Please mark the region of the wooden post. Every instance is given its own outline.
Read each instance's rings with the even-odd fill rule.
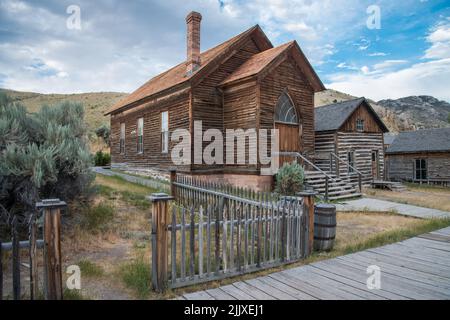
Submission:
[[[176,193],[176,187],[174,183],[175,181],[176,183],[176,170],[175,168],[171,168],[169,169],[170,175],[170,184],[171,196],[175,199],[177,198]]]
[[[21,296],[21,292],[20,261],[20,249],[19,238],[17,228],[17,218],[15,215],[12,220],[11,228],[12,242],[12,265],[13,287],[13,300],[20,300]]]
[[[359,192],[362,193],[362,174],[360,173],[358,173],[358,180],[359,188]]]
[[[0,240],[0,302],[3,298],[3,261],[2,257],[3,257],[2,247],[2,243]]]
[[[47,300],[63,300],[62,268],[62,264],[60,240],[61,222],[61,218],[60,209],[66,207],[66,203],[57,199],[47,199],[37,203],[36,206],[37,209],[43,209],[44,225],[44,298]]]
[[[305,210],[307,210],[308,214],[308,220],[309,232],[308,237],[309,241],[308,246],[308,254],[312,253],[313,249],[314,237],[314,198],[316,194],[316,192],[301,192],[296,195],[301,196],[304,198]]]
[[[152,203],[152,280],[152,286],[155,291],[162,292],[167,288],[168,280],[168,236],[169,214],[168,202],[175,198],[164,193],[153,193],[148,198]]]
[[[329,195],[329,180],[328,176],[325,176],[325,201],[328,201]]]

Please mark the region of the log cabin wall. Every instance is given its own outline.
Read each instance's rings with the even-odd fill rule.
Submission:
[[[334,131],[327,131],[323,132],[315,132],[315,155],[314,162],[321,170],[328,171],[330,170],[330,153],[336,153],[336,145],[337,133]]]
[[[384,173],[384,158],[383,137],[382,133],[345,132],[344,132],[337,132],[337,154],[339,158],[347,163],[348,152],[354,152],[354,158],[355,168],[361,172],[363,176],[363,184],[370,184],[372,180],[372,151],[378,151],[378,178],[379,180],[383,179]],[[343,165],[340,165],[340,171],[341,175],[346,175],[348,172],[348,168]]]
[[[254,40],[250,38],[245,45],[228,59],[225,63],[221,64],[218,68],[199,83],[193,90],[193,121],[202,121],[203,131],[212,128],[224,131],[224,111],[223,107],[225,98],[219,87],[220,83],[253,55],[261,51],[257,46]],[[226,103],[228,109],[234,109],[233,105],[242,108],[248,108],[243,102],[249,98],[247,91],[241,92],[245,95],[241,99],[231,94],[226,97],[232,100]],[[192,168],[194,171],[215,172],[223,170],[224,165],[193,165]],[[228,121],[227,124],[234,128],[239,125],[241,121],[237,118],[235,123]],[[207,146],[210,142],[204,142],[203,147]]]
[[[307,156],[312,157],[314,153],[314,94],[313,90],[306,80],[305,76],[296,65],[293,58],[288,55],[288,58],[273,70],[261,81],[259,89],[259,116],[261,129],[274,129],[274,111],[278,100],[282,93],[287,89],[290,97],[295,105],[300,124],[300,131],[302,134],[300,141],[300,150]]]
[[[122,113],[116,114],[111,116],[111,162],[113,166],[126,166],[130,168],[157,169],[165,170],[173,166],[170,154],[173,147],[178,142],[171,142],[169,137],[169,153],[161,153],[161,112],[165,111],[169,111],[169,132],[173,132],[176,129],[181,128],[189,130],[189,94],[184,94],[176,99],[166,103],[162,103],[151,105],[144,105]],[[137,153],[137,122],[140,117],[144,117],[143,136],[143,143],[144,149],[143,153]],[[122,155],[120,152],[120,129],[121,123],[125,123],[125,151]],[[179,170],[189,170],[187,166],[181,166]]]
[[[427,166],[427,182],[450,182],[450,152],[432,153],[422,152],[424,153],[414,153],[410,154],[406,153],[402,154],[386,154],[386,171],[388,179],[396,181],[415,181],[414,173],[415,167],[415,159],[425,159]]]

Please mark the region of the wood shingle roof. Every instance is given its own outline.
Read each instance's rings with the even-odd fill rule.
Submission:
[[[410,131],[400,132],[386,151],[387,154],[408,153],[431,152],[450,152],[450,128],[441,128],[439,129],[425,129],[414,131]]]

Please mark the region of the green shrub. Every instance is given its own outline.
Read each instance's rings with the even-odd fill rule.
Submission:
[[[90,169],[91,161],[87,136],[87,130],[84,120],[84,110],[82,104],[63,102],[52,107],[43,106],[38,113],[29,114],[23,105],[11,101],[5,94],[0,94],[0,216],[7,220],[12,215],[19,214],[25,218],[34,211],[35,204],[38,200],[48,198],[59,198],[66,201],[90,194],[90,185],[94,178],[93,174]]]
[[[97,151],[97,152],[94,157],[94,160],[95,166],[105,166],[110,165],[111,161],[111,157],[109,153],[104,153],[101,151]]]
[[[120,275],[122,279],[126,286],[136,291],[139,298],[143,299],[147,297],[151,290],[151,268],[149,263],[145,262],[143,256],[140,257],[128,263],[123,264],[120,269]]]
[[[296,162],[289,163],[285,163],[279,170],[276,176],[276,191],[281,194],[290,196],[295,194],[303,189],[304,171],[302,167]]]
[[[91,231],[105,231],[110,223],[114,216],[114,209],[112,206],[105,204],[101,203],[90,207],[89,207],[84,211],[83,215],[82,226],[86,228]]]

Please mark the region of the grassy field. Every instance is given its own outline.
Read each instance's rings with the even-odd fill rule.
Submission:
[[[398,202],[401,203],[421,206],[446,211],[450,211],[450,187],[443,187],[414,184],[406,184],[407,190],[401,192],[376,189],[367,189],[363,192],[371,197]]]

